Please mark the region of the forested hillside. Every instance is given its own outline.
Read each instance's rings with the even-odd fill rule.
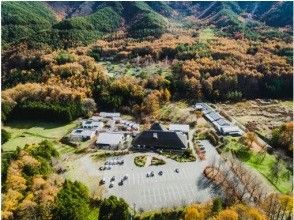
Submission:
[[[242,99],[265,98],[292,98],[293,67],[292,30],[291,19],[285,19],[293,16],[289,10],[294,6],[289,2],[108,2],[31,2],[3,2],[2,7],[3,40],[2,65],[2,120],[10,120],[19,115],[38,118],[46,114],[45,120],[58,120],[69,121],[88,114],[96,108],[103,110],[119,110],[143,118],[150,115],[154,116],[160,108],[170,101],[177,100],[187,100],[191,102],[201,99],[216,101],[222,100],[237,101]]]
[[[126,36],[136,38],[149,37],[147,36],[160,37],[163,33],[170,32],[174,32],[175,27],[189,25],[194,28],[205,25],[211,25],[220,29],[224,34],[232,36],[239,32],[244,33],[247,38],[257,39],[265,25],[275,27],[283,27],[287,25],[292,26],[292,16],[293,6],[291,2],[252,2],[248,3],[244,2],[76,2],[72,3],[68,2],[35,2],[31,3],[23,2],[4,2],[2,5],[2,37],[4,46],[10,43],[24,41],[28,42],[34,46],[39,46],[45,44],[55,47],[69,47],[79,44],[87,44],[94,41],[98,38],[102,38],[107,34],[122,30]],[[192,18],[192,22],[188,20]]]

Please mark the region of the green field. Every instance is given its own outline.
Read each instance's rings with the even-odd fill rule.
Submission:
[[[171,69],[169,65],[165,65],[164,62],[152,63],[151,64],[144,67],[137,66],[133,64],[127,63],[122,63],[102,62],[98,62],[101,64],[106,68],[109,76],[114,77],[120,76],[122,75],[126,75],[138,77],[145,78],[153,74],[158,74],[163,76],[167,76],[171,74]]]
[[[199,42],[204,43],[205,43],[209,40],[213,39],[215,35],[214,34],[214,30],[210,28],[206,28],[202,30],[199,33]]]
[[[12,151],[19,147],[23,148],[25,144],[29,144],[38,143],[46,139],[52,141],[58,149],[60,153],[64,153],[75,150],[73,148],[68,146],[62,145],[59,141],[62,137],[70,132],[73,128],[77,127],[78,123],[76,120],[68,124],[62,124],[54,122],[47,122],[25,121],[15,121],[5,124],[4,129],[11,133],[11,139],[1,146],[4,151]]]
[[[238,159],[242,161],[249,166],[253,168],[263,175],[276,189],[282,193],[287,193],[292,192],[292,179],[293,175],[289,169],[287,169],[286,165],[282,160],[278,161],[275,155],[271,155],[267,153],[262,154],[254,153],[248,150],[241,150],[245,147],[235,138],[226,138],[226,143],[223,149],[223,151],[227,152],[231,152],[236,155]],[[272,171],[273,170],[273,166],[278,163],[280,167],[277,180]]]

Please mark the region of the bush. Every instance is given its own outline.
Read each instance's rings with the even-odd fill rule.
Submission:
[[[66,52],[60,52],[55,59],[60,66],[62,64],[74,62],[75,60],[74,56]]]
[[[38,146],[38,147],[31,148],[29,149],[29,153],[33,156],[37,158],[37,157],[41,157],[47,160],[50,160],[52,156],[53,157],[58,157],[59,155],[58,151],[54,148],[53,144],[47,140],[43,140]]]
[[[7,142],[11,137],[11,134],[4,129],[1,129],[1,144],[3,144]]]
[[[93,57],[96,61],[99,61],[101,57],[102,52],[102,48],[100,47],[95,47],[89,52],[89,56]]]
[[[211,130],[204,133],[204,138],[208,139],[214,146],[218,145],[220,140],[218,136],[215,131]]]
[[[147,156],[138,156],[134,158],[134,162],[136,166],[141,167],[145,166],[146,160],[147,160]]]
[[[108,198],[103,200],[100,207],[99,218],[99,220],[126,220],[130,218],[129,206],[128,205],[124,200],[120,198],[119,200],[116,196],[111,196]]]
[[[89,193],[87,187],[77,181],[73,182],[66,180],[62,188],[57,195],[56,206],[53,212],[53,219],[60,220],[81,220],[85,219],[85,215],[86,217],[90,211],[89,201],[90,203]]]
[[[151,164],[152,165],[156,165],[154,166],[160,165],[164,165],[166,162],[164,160],[154,157],[152,157]]]

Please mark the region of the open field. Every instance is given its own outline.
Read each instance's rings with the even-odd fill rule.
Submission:
[[[271,101],[268,103],[264,103],[257,100],[251,100],[249,101],[240,102],[233,104],[216,104],[217,108],[223,111],[230,116],[231,116],[243,125],[249,127],[253,128],[259,133],[267,138],[270,138],[272,129],[277,127],[281,125],[286,122],[293,120],[292,111],[293,101]]]
[[[3,128],[12,134],[11,139],[1,146],[4,151],[10,151],[15,150],[18,146],[22,147],[26,144],[38,143],[46,139],[52,141],[60,152],[60,153],[64,153],[75,150],[73,148],[68,146],[62,145],[59,141],[63,136],[70,132],[73,128],[77,127],[78,123],[76,120],[68,124],[63,124],[51,122],[21,121],[14,121],[6,124]]]
[[[246,149],[244,145],[239,142],[237,138],[226,138],[225,143],[223,150],[225,152],[230,152],[234,154],[237,158],[263,175],[266,179],[271,184],[279,191],[283,193],[287,193],[292,192],[292,179],[293,175],[289,169],[287,169],[286,165],[282,160],[278,161],[276,157],[265,152],[263,153],[256,153]],[[272,170],[278,169],[278,173],[276,176]]]
[[[107,62],[100,62],[107,70],[109,76],[115,77],[124,75],[128,75],[138,77],[144,78],[154,74],[158,74],[163,76],[167,76],[171,74],[171,69],[169,64],[164,62],[162,62],[152,63],[148,65],[143,67],[138,65],[128,63],[124,63],[120,62],[121,63],[116,63],[105,61]]]

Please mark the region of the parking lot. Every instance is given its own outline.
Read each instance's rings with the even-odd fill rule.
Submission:
[[[212,185],[206,185],[204,186],[200,184],[203,179],[202,173],[204,168],[215,159],[220,158],[214,147],[207,141],[201,141],[206,151],[206,160],[202,161],[198,160],[194,162],[180,163],[170,159],[164,158],[167,164],[159,166],[136,167],[133,161],[135,156],[143,154],[131,154],[119,158],[124,159],[124,165],[112,165],[110,170],[101,171],[105,180],[104,184],[106,189],[105,197],[112,195],[123,198],[133,207],[139,210],[159,209],[159,208],[179,206],[195,202],[205,202],[216,196],[219,192],[216,191]],[[118,184],[124,175],[128,175],[128,179],[124,181],[122,186]],[[109,188],[110,180],[114,176],[116,181],[113,181],[113,187]],[[152,171],[154,172],[154,177],[146,177],[146,174]],[[159,158],[158,154],[150,153],[145,153],[151,156],[153,155]],[[160,171],[164,172],[161,176],[157,173]],[[174,172],[176,168],[180,171],[178,173]]]

